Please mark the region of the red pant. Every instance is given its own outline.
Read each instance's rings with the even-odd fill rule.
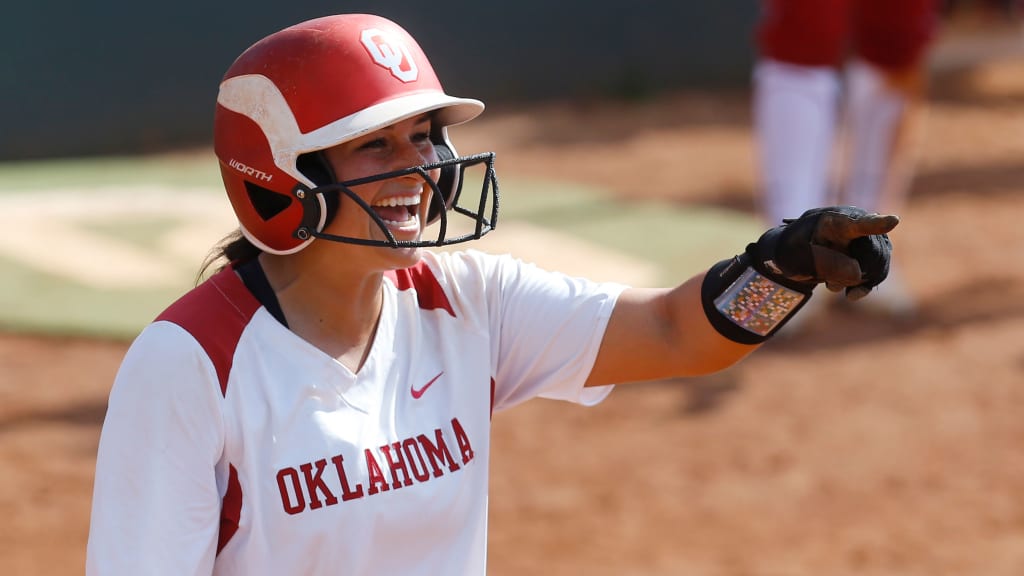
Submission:
[[[856,55],[876,65],[887,68],[903,68],[917,64],[923,56],[937,23],[941,0],[762,0],[762,16],[757,29],[757,45],[763,56],[790,63],[817,66],[839,66],[848,55]]]

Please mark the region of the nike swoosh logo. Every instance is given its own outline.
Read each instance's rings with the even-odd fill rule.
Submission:
[[[443,371],[437,375],[420,388],[418,390],[413,386],[410,387],[410,391],[413,398],[417,399],[421,398],[425,391],[435,382],[443,375]]]

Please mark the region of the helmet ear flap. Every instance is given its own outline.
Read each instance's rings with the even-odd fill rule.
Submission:
[[[456,192],[459,186],[459,168],[457,164],[452,164],[441,168],[440,174],[437,180],[437,186],[443,197],[445,210],[450,208],[455,199]],[[446,127],[442,127],[433,130],[430,137],[439,161],[454,160],[458,155],[448,137]],[[440,216],[441,211],[436,203],[432,202],[429,209],[427,223],[431,223],[437,220]]]
[[[302,154],[296,159],[296,169],[313,182],[315,186],[323,186],[337,183],[337,178],[323,151],[315,151]],[[330,223],[336,215],[339,207],[340,199],[338,194],[323,194],[325,209],[324,227]]]

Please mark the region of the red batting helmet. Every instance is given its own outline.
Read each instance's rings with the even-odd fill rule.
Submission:
[[[221,82],[215,115],[214,146],[227,193],[244,235],[260,249],[275,254],[295,253],[317,237],[346,240],[320,234],[332,215],[330,192],[348,192],[344,184],[335,182],[321,160],[309,162],[312,154],[425,112],[434,112],[431,138],[442,161],[442,177],[430,186],[440,193],[449,208],[459,192],[460,159],[449,143],[445,127],[467,121],[481,113],[485,105],[477,100],[447,96],[421,48],[403,28],[385,18],[363,14],[346,14],[324,17],[297,24],[266,37],[247,49],[231,66]],[[497,192],[491,156],[486,160],[493,189],[496,219]],[[431,216],[448,218],[437,210]],[[437,241],[422,245],[450,243]]]

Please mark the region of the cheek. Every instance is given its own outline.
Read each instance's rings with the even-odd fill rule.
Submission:
[[[335,174],[340,181],[355,180],[367,176],[372,175],[374,168],[371,163],[366,162],[358,158],[349,156],[334,160],[332,163]]]
[[[436,202],[433,199],[434,192],[430,186],[425,186],[424,191],[425,196],[424,199],[424,205],[428,205],[432,202]],[[436,169],[428,172],[428,174],[434,183],[437,184],[440,190],[441,183],[439,181],[441,173],[441,169]],[[442,198],[443,200],[443,193]]]
[[[440,184],[439,180],[441,176],[441,169],[435,169],[427,172],[432,181],[438,184]]]
[[[332,223],[342,226],[347,226],[362,223],[369,219],[369,217],[364,209],[346,193],[342,192],[338,192],[338,204],[335,217]],[[352,187],[350,190],[357,196],[364,201],[368,203],[375,193],[376,188],[374,182],[360,186]]]
[[[379,184],[372,182],[363,185],[351,187],[350,190],[357,196],[365,201],[369,202],[376,192],[379,187]],[[347,194],[342,193],[343,201],[355,203]]]

